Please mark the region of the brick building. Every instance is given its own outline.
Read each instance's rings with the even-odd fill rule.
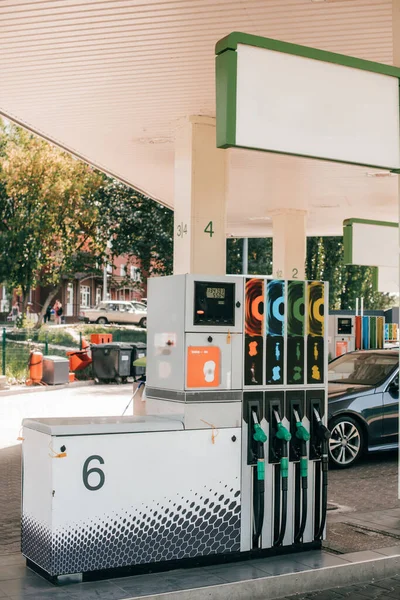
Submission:
[[[103,276],[80,273],[72,280],[64,279],[59,292],[52,302],[58,299],[62,302],[65,317],[67,322],[76,322],[82,309],[97,305],[103,299]],[[138,265],[138,261],[132,261],[128,264],[127,258],[122,256],[114,259],[113,266],[109,265],[107,271],[107,298],[118,300],[140,300],[147,296],[147,284],[141,281]],[[39,314],[51,288],[39,287],[31,291],[29,300],[32,312]],[[3,284],[0,288],[0,312],[4,319],[10,310],[9,302],[7,298],[5,286]],[[16,301],[21,305],[22,298],[15,293],[12,301]]]

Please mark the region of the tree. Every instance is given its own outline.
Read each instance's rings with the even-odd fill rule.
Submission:
[[[248,238],[248,274],[257,275],[270,275],[272,272],[272,238]],[[242,259],[243,255],[243,238],[227,238],[227,274],[241,274],[243,267]]]
[[[329,303],[330,309],[355,309],[356,298],[364,298],[364,309],[383,309],[393,305],[393,297],[389,294],[380,293],[373,290],[373,269],[368,267],[344,264],[343,247],[343,237],[336,236],[334,237],[314,237],[308,238],[307,243],[306,275],[308,279],[324,280],[329,282]]]
[[[53,287],[42,308],[39,323],[48,305],[57,293],[63,277],[73,276],[76,271],[95,267],[96,262],[104,253],[105,241],[97,235],[98,206],[96,199],[97,190],[102,182],[101,176],[88,166],[17,126],[0,123],[0,130],[0,278],[12,286],[21,290],[22,300],[22,315],[26,313],[30,290],[39,285]]]
[[[129,188],[125,185],[115,180],[105,178],[103,184],[97,192],[97,200],[100,211],[98,225],[102,238],[110,239],[110,247],[111,257],[127,255],[128,263],[134,258],[139,261],[139,269],[143,278],[153,275],[167,275],[172,273],[173,267],[173,212],[169,209]]]
[[[241,274],[243,264],[242,260],[243,254],[243,238],[227,238],[226,243],[226,270],[227,274]]]

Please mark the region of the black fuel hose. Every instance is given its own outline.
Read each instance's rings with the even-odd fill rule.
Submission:
[[[287,504],[288,482],[288,478],[282,478],[282,503],[281,510],[280,527],[278,536],[274,542],[274,546],[278,546],[282,544],[286,532],[287,518]]]
[[[256,473],[254,473],[253,488],[253,499],[254,521],[253,547],[257,547],[260,536],[262,531],[264,520],[264,481],[258,480]]]
[[[319,527],[314,539],[319,540],[322,538],[326,524],[327,510],[328,486],[328,463],[327,444],[324,440],[321,462],[322,478],[322,497],[321,501],[322,507],[321,519]]]
[[[281,485],[282,499],[280,521],[279,534],[274,542],[274,546],[278,546],[282,544],[286,532],[287,518],[287,505],[288,483],[288,470],[289,466],[288,459],[288,454],[287,441],[282,441],[282,454],[280,462],[280,473]]]
[[[300,470],[301,486],[302,503],[301,514],[301,520],[299,529],[296,534],[294,538],[294,542],[297,543],[301,542],[305,529],[307,520],[308,488],[308,469],[307,446],[306,441],[303,439],[301,443],[301,454],[299,466]]]
[[[264,444],[267,439],[266,435],[258,422],[257,414],[253,410],[254,432],[253,439],[257,445],[256,456],[257,460],[256,467],[253,471],[253,512],[254,516],[253,545],[254,548],[258,547],[259,538],[260,538],[264,522],[265,483],[265,463]]]
[[[299,529],[296,535],[295,534],[294,542],[297,543],[301,542],[305,529],[307,520],[308,496],[308,481],[307,477],[302,477],[301,486],[302,484],[302,510],[301,521]]]
[[[308,499],[308,487],[307,464],[307,456],[302,456],[300,460],[301,486],[301,520],[299,529],[294,538],[295,544],[300,543],[305,531],[307,521]]]

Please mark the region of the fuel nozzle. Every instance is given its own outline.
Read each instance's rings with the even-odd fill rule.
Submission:
[[[277,426],[276,438],[281,441],[281,453],[280,451],[281,459],[280,457],[281,474],[282,480],[287,480],[288,474],[288,453],[287,444],[291,439],[291,434],[289,430],[283,425],[278,411],[274,409],[274,414]]]
[[[306,485],[306,481],[304,481],[308,474],[307,443],[310,439],[310,434],[304,426],[296,409],[293,409],[296,425],[296,431],[295,436],[299,441],[300,467],[300,475],[303,479],[303,484]]]
[[[317,436],[321,441],[325,441],[325,442],[329,440],[331,436],[331,432],[329,430],[322,422],[321,416],[316,408],[314,408],[314,414],[317,424],[317,426],[315,432]]]
[[[300,418],[298,411],[295,408],[293,411],[295,417],[296,425],[296,438],[300,440],[301,441],[306,442],[310,440],[310,435],[306,428],[304,426]]]
[[[259,423],[256,411],[252,410],[252,414],[254,431],[253,435],[253,439],[257,444],[257,479],[262,482],[265,478],[265,466],[264,449],[263,445],[267,440],[267,436],[261,427]]]
[[[254,424],[254,428],[253,439],[257,442],[261,443],[265,443],[267,440],[267,436],[261,427],[261,425],[259,424],[257,415],[255,411],[252,411],[252,413]]]
[[[276,437],[282,441],[286,442],[290,441],[292,436],[291,435],[290,431],[283,425],[279,414],[278,411],[274,410],[274,414],[277,425],[277,430]]]

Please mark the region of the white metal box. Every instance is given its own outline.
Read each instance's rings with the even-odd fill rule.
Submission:
[[[212,430],[184,431],[181,421],[163,418],[99,418],[25,420],[23,424],[23,489],[22,552],[29,559],[52,576],[232,552],[240,550],[240,475],[241,429],[222,429],[216,437]]]

